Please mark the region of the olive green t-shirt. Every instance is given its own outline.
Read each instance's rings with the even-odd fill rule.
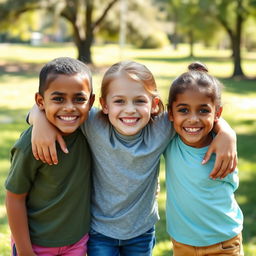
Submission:
[[[69,150],[68,154],[63,153],[57,145],[58,158],[59,162],[58,165],[48,165],[34,159],[31,146],[31,134],[32,126],[21,135],[20,139],[16,142],[11,151],[11,166],[9,174],[5,183],[6,189],[14,193],[19,194],[28,193],[26,202],[30,235],[32,244],[49,247],[58,247],[72,244],[80,240],[89,231],[90,213],[91,174],[91,157],[88,145],[86,140],[80,129],[73,133],[64,137]]]

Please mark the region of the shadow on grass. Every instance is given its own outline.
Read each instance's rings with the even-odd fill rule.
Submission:
[[[137,60],[144,61],[148,61],[165,62],[170,62],[174,63],[185,62],[190,62],[199,60],[203,62],[221,62],[223,63],[230,62],[230,58],[224,57],[209,57],[211,56],[204,57],[200,56],[198,56],[193,57],[178,57],[180,58],[175,57],[171,58],[172,57],[136,57]]]
[[[24,130],[28,128],[28,126],[26,123],[25,118],[28,112],[28,109],[15,109],[1,108],[0,113],[0,132],[1,136],[0,145],[1,150],[0,151],[0,158],[2,163],[10,161],[10,150],[13,145],[18,138],[20,133]],[[9,169],[8,165],[5,164],[0,166],[0,206],[4,206],[5,196],[5,192],[4,183],[6,179]],[[7,218],[5,215],[0,217],[0,228],[7,226]]]
[[[241,196],[243,202],[239,204],[243,212],[244,216],[244,226],[243,235],[244,243],[249,244],[256,244],[256,197],[255,198],[256,190],[256,170],[251,170],[248,174],[247,178],[242,180],[240,178],[240,183],[238,191],[236,193],[237,196]],[[249,162],[254,163],[256,162],[256,151],[254,150],[256,141],[256,130],[254,133],[242,134],[238,134],[238,158],[243,159]],[[245,120],[244,123],[250,125],[253,120]],[[243,170],[239,170],[242,175]]]
[[[0,132],[2,136],[0,144],[1,148],[0,155],[0,159],[2,160],[6,159],[9,160],[10,149],[11,147],[18,138],[21,132],[29,127],[25,120],[28,112],[28,109],[15,109],[1,108],[0,113]]]
[[[237,134],[237,142],[238,154],[238,158],[242,158],[246,160],[247,161],[254,163],[256,162],[256,150],[252,150],[255,149],[256,137],[256,130],[254,133],[242,134]],[[256,179],[255,181],[255,186],[256,184]],[[256,169],[255,172],[256,174]],[[256,193],[256,188],[255,191]]]
[[[9,62],[0,62],[0,76],[6,75],[19,76],[25,77],[28,78],[33,78],[38,76],[39,72],[43,65],[43,63],[35,63],[13,62],[7,61]]]
[[[225,91],[238,94],[245,94],[256,93],[256,85],[255,80],[251,79],[239,80],[228,78],[226,79],[220,79],[224,85],[225,87]]]
[[[244,198],[243,202],[239,204],[243,212],[244,216],[244,220],[243,239],[244,243],[247,244],[251,243],[252,244],[256,244],[256,221],[255,223],[256,215],[256,196],[255,198],[256,190],[256,173],[251,173],[250,178],[250,179],[240,181],[239,189],[238,190],[236,194],[237,196],[241,196]]]

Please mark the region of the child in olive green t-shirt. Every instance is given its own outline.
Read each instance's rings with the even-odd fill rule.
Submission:
[[[40,256],[47,252],[62,251],[64,255],[66,249],[76,255],[85,255],[88,236],[90,218],[91,156],[87,142],[79,127],[87,118],[94,99],[92,92],[91,72],[85,64],[77,60],[65,57],[56,59],[46,64],[40,72],[39,91],[35,97],[36,103],[40,109],[45,111],[46,116],[50,123],[61,131],[70,150],[68,155],[57,149],[60,160],[58,165],[48,165],[34,159],[31,147],[31,127],[23,133],[11,150],[11,168],[5,184],[7,190],[6,197],[6,208],[13,241],[12,255]]]

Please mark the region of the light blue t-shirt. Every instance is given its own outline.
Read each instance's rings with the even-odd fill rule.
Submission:
[[[156,198],[157,182],[160,160],[160,156],[164,151],[175,132],[166,114],[160,116],[141,130],[141,132],[133,136],[125,136],[118,133],[109,122],[102,117],[96,108],[90,111],[89,119],[82,126],[82,131],[86,136],[91,149],[93,160],[93,167],[92,171],[93,181],[91,212],[91,227],[96,231],[106,236],[118,239],[129,239],[140,235],[151,229],[159,218]]]
[[[191,147],[182,142],[177,134],[167,147],[164,154],[166,162],[166,183],[167,195],[166,208],[167,230],[170,236],[175,240],[181,243],[196,246],[208,246],[222,241],[229,240],[241,232],[243,224],[243,215],[234,197],[234,192],[238,187],[239,182],[237,170],[224,178],[214,180],[208,177],[214,166],[216,156],[212,156],[209,162],[204,165],[200,164],[209,147],[197,148]]]

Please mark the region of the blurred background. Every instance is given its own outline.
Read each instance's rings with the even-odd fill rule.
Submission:
[[[34,96],[38,86],[38,74],[43,65],[54,58],[64,56],[77,58],[88,64],[92,69],[94,86],[97,98],[102,77],[107,68],[115,62],[126,59],[134,60],[145,64],[154,74],[162,99],[166,104],[168,89],[172,80],[187,69],[188,64],[194,61],[201,61],[207,65],[210,73],[220,79],[225,87],[223,94],[224,109],[223,116],[237,133],[240,177],[240,186],[236,194],[237,199],[245,215],[243,236],[246,256],[256,255],[256,174],[256,15],[256,0],[251,0],[60,0],[0,0],[0,166],[0,256],[10,255],[10,236],[4,204],[5,193],[4,182],[9,169],[9,150],[22,131],[28,127],[24,119],[34,103]],[[154,251],[154,256],[173,255],[170,240],[165,230],[165,204],[164,163],[162,159],[160,172],[161,190],[158,201],[161,218],[156,227],[157,233],[157,241]],[[98,106],[97,99],[94,106]]]

